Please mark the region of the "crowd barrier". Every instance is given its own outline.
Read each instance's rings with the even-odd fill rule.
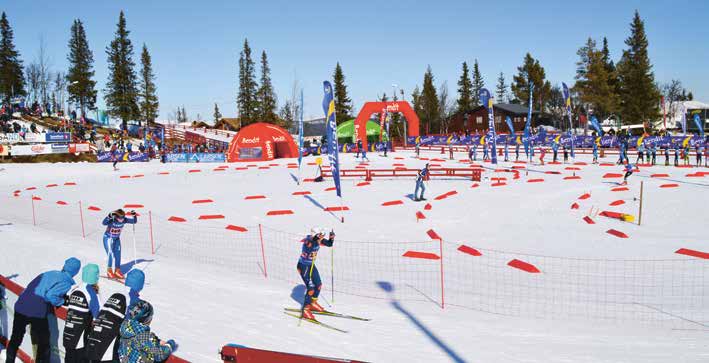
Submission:
[[[325,282],[323,294],[327,299],[342,294],[379,299],[395,298],[406,301],[426,301],[442,308],[452,306],[497,314],[529,318],[599,320],[639,323],[667,327],[706,327],[709,320],[709,263],[704,259],[681,256],[650,260],[636,259],[582,259],[517,253],[480,248],[466,242],[450,241],[430,230],[420,241],[349,241],[338,238],[334,249],[322,248],[316,262]],[[220,219],[190,220],[174,215],[163,215],[140,209],[141,219],[135,227],[138,255],[155,254],[183,260],[193,264],[204,264],[243,274],[254,274],[296,285],[303,283],[294,268],[304,235],[280,230],[263,225],[230,225]],[[4,197],[7,207],[0,210],[0,216],[14,221],[93,240],[97,246],[104,229],[100,222],[109,209],[88,202],[37,200],[24,195],[16,197]],[[387,282],[394,286],[393,292],[381,290],[379,282]],[[577,240],[573,243],[593,243]]]

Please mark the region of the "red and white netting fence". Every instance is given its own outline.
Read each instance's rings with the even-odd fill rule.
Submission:
[[[384,281],[396,286],[393,295],[400,300],[428,301],[440,307],[451,306],[510,316],[551,319],[599,319],[619,322],[630,321],[675,328],[709,328],[709,260],[683,256],[672,259],[638,260],[583,259],[524,254],[485,249],[438,240],[434,234],[431,240],[402,242],[378,241],[349,241],[337,238],[334,249],[321,248],[316,263],[325,283],[324,296],[344,294],[383,299],[391,296],[376,283]],[[301,283],[295,269],[304,235],[277,230],[264,225],[235,226],[215,221],[185,222],[140,209],[140,222],[135,227],[137,255],[143,257],[149,254],[219,267],[243,274],[253,274],[294,284]],[[2,197],[1,218],[86,239],[87,246],[97,247],[104,229],[100,222],[109,210],[85,202],[41,200],[24,195],[15,197]],[[128,259],[133,255],[128,246],[132,225],[124,228],[124,254]]]

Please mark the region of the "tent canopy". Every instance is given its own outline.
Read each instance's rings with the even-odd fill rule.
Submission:
[[[354,119],[346,121],[337,126],[337,135],[338,141],[341,140],[346,139],[347,142],[355,143],[354,136]],[[380,133],[380,126],[377,122],[369,120],[366,125],[366,130],[367,138],[378,141]],[[385,130],[384,140],[388,139],[387,138]]]

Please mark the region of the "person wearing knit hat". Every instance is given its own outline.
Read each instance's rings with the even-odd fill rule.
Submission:
[[[64,305],[67,293],[74,284],[74,278],[81,268],[81,263],[78,259],[71,257],[65,261],[62,270],[54,270],[43,273],[34,278],[20,296],[15,304],[12,333],[6,352],[6,362],[10,363],[15,361],[18,349],[22,343],[27,325],[31,325],[31,334],[33,341],[37,346],[36,361],[47,362],[51,359],[49,323],[47,317],[53,307],[58,307]]]
[[[145,300],[140,300],[128,310],[126,318],[121,325],[120,332],[120,341],[118,351],[120,362],[163,362],[178,348],[175,340],[161,341],[155,334],[151,332],[150,325],[152,321],[154,310],[151,304]]]
[[[82,279],[83,283],[75,287],[69,296],[68,310],[63,335],[63,345],[65,349],[65,363],[77,363],[88,362],[88,357],[86,353],[87,337],[91,330],[94,319],[98,316],[101,304],[98,294],[99,290],[98,282],[99,278],[99,267],[95,264],[87,264],[82,270]]]

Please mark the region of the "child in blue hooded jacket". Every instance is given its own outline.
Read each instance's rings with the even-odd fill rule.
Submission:
[[[73,257],[66,260],[61,271],[54,270],[43,273],[33,279],[19,297],[15,305],[15,310],[13,321],[12,335],[6,351],[6,363],[14,363],[18,349],[22,343],[27,325],[31,325],[31,335],[37,347],[36,362],[50,362],[50,338],[49,323],[47,317],[53,307],[59,307],[64,305],[67,293],[74,284],[73,278],[79,271],[81,267],[81,262]]]
[[[162,341],[151,331],[150,326],[153,315],[153,308],[151,304],[141,299],[139,302],[129,309],[126,320],[121,324],[120,331],[120,341],[118,351],[119,358],[121,363],[142,363],[163,362],[177,349],[177,345],[174,340]]]

